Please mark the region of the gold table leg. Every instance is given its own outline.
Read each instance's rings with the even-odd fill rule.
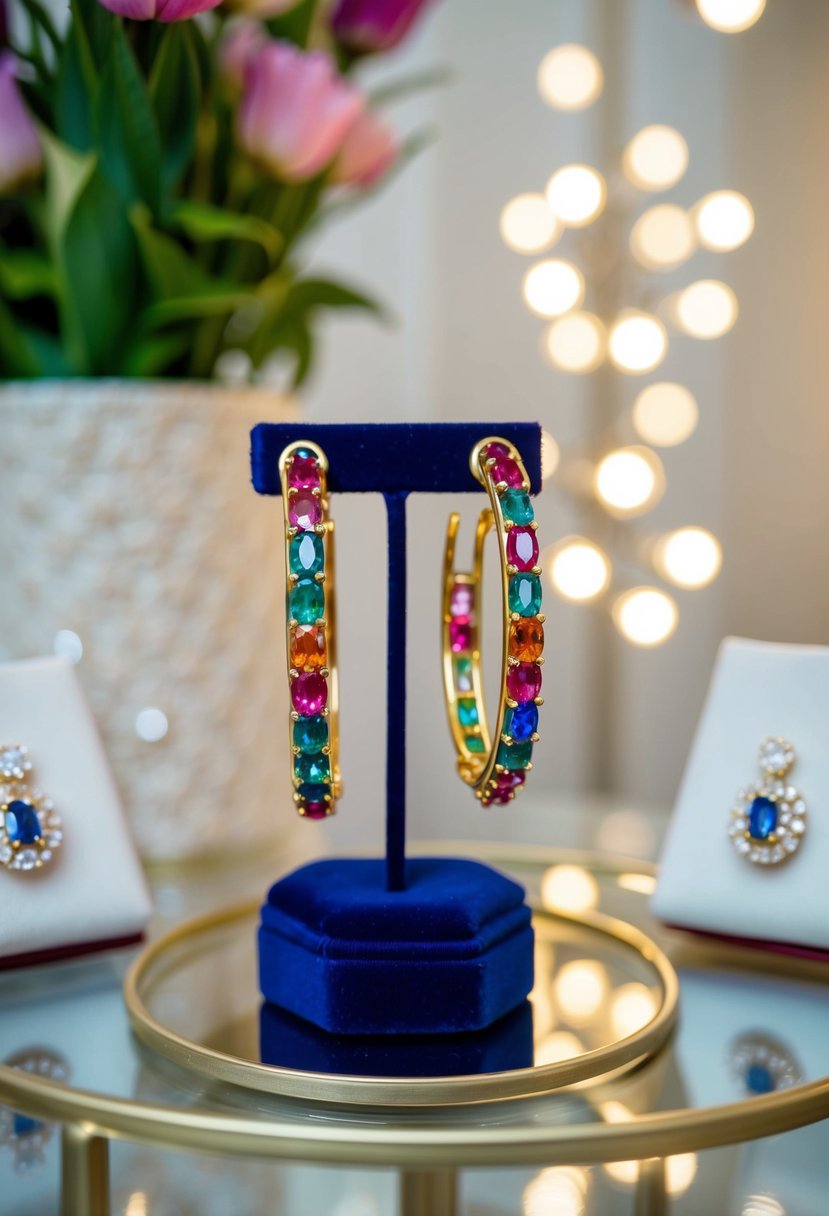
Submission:
[[[636,1189],[634,1205],[634,1216],[668,1216],[668,1202],[665,1183],[665,1159],[655,1158],[641,1162],[638,1183]]]
[[[457,1173],[453,1170],[436,1170],[434,1171],[401,1171],[400,1182],[400,1216],[457,1216]]]
[[[61,1216],[110,1216],[109,1175],[109,1148],[107,1139],[86,1129],[81,1125],[66,1125],[62,1130]]]

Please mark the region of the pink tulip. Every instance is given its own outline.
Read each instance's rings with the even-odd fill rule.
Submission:
[[[426,4],[429,0],[338,0],[332,19],[332,27],[337,38],[345,47],[356,53],[367,53],[391,49],[402,41]]]
[[[17,83],[14,57],[9,51],[1,51],[0,56],[0,193],[9,193],[40,173],[43,162],[42,148],[34,123],[26,107]]]
[[[239,18],[231,21],[226,28],[218,47],[218,61],[221,73],[226,80],[237,88],[242,87],[249,64],[267,41],[265,30],[259,22],[246,18]]]
[[[364,110],[348,132],[334,166],[333,180],[339,183],[365,187],[371,187],[385,175],[397,158],[399,151],[399,145],[395,133],[386,121],[374,111]]]
[[[360,92],[338,75],[330,59],[321,52],[304,53],[289,43],[271,41],[254,55],[247,67],[244,92],[237,120],[237,135],[244,149],[278,178],[291,181],[307,180],[322,171],[335,157],[362,109],[363,101]]]
[[[140,21],[155,20],[164,23],[170,23],[188,19],[197,14],[216,7],[222,0],[100,0],[104,7],[117,14],[129,19]]]

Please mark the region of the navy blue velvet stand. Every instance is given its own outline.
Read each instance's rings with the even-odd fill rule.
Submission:
[[[263,909],[259,937],[260,987],[267,1001],[328,1032],[343,1035],[460,1034],[490,1027],[522,1004],[532,985],[533,934],[522,888],[488,866],[457,858],[405,858],[406,668],[406,498],[412,492],[451,493],[483,491],[468,467],[472,447],[489,434],[511,441],[521,453],[534,493],[541,486],[541,431],[535,423],[315,425],[262,423],[251,432],[253,486],[260,494],[281,494],[277,458],[287,445],[306,439],[321,446],[329,461],[328,487],[334,496],[340,493],[382,493],[388,516],[388,630],[386,859],[333,859],[306,865],[273,886]]]

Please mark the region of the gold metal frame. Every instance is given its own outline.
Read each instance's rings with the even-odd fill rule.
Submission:
[[[486,460],[486,450],[491,443],[504,445],[523,474],[523,490],[529,492],[530,484],[518,450],[508,441],[497,436],[487,436],[477,443],[470,454],[470,470],[489,495],[490,506],[481,511],[476,527],[472,573],[455,571],[456,540],[461,516],[456,511],[449,516],[444,553],[442,613],[442,664],[445,700],[450,728],[457,755],[457,770],[462,779],[473,788],[479,800],[487,795],[495,777],[503,769],[496,763],[500,742],[510,745],[514,741],[504,734],[506,711],[517,704],[508,697],[507,678],[510,664],[509,641],[511,621],[521,618],[509,610],[509,578],[518,571],[509,564],[506,545],[510,522],[505,520],[500,495],[508,488],[504,484],[496,485],[487,470],[495,462]],[[498,545],[502,608],[501,669],[494,731],[490,731],[483,684],[480,642],[482,635],[482,616],[481,593],[485,542],[490,530],[495,532]],[[456,658],[450,645],[451,603],[453,590],[459,586],[469,587],[473,602],[473,627],[470,661],[472,687],[470,691],[460,691],[456,678]],[[473,698],[477,712],[477,727],[464,727],[460,722],[458,701]],[[473,736],[481,740],[482,752],[471,752],[467,740]],[[539,576],[542,567],[534,566],[531,573]],[[536,705],[544,704],[541,696],[535,699]],[[541,666],[545,660],[541,655],[536,661]],[[543,625],[545,614],[539,614],[538,619]],[[538,742],[539,735],[533,734],[532,743]],[[537,525],[534,519],[529,526],[536,530]]]
[[[328,459],[322,449],[310,440],[298,440],[287,446],[280,455],[278,463],[282,493],[285,541],[284,547],[286,584],[286,658],[288,682],[301,673],[291,666],[291,645],[292,633],[299,623],[288,616],[289,590],[298,577],[290,572],[290,542],[300,531],[290,523],[289,512],[291,499],[296,496],[296,491],[288,486],[288,473],[292,456],[301,449],[313,453],[319,465],[321,487],[310,492],[320,501],[324,520],[315,527],[315,534],[322,538],[324,554],[323,570],[314,575],[315,580],[325,587],[325,615],[314,623],[324,631],[326,665],[318,670],[328,684],[328,702],[321,714],[327,719],[329,742],[322,752],[330,757],[330,791],[328,814],[333,814],[338,800],[342,795],[342,783],[339,762],[339,702],[337,648],[334,529],[327,490]],[[289,753],[293,758],[299,753],[293,742],[293,726],[300,716],[293,708],[289,715]],[[304,815],[301,799],[296,790],[300,783],[295,776],[292,761],[292,780],[295,788],[294,799],[300,815]]]
[[[567,913],[538,911],[537,919],[555,920],[602,935],[643,958],[653,971],[662,993],[661,1004],[649,1022],[630,1036],[577,1057],[544,1065],[489,1074],[452,1077],[383,1078],[323,1074],[253,1063],[213,1050],[176,1034],[152,1015],[146,1007],[155,967],[170,971],[172,950],[187,942],[195,950],[200,937],[214,929],[258,917],[258,900],[200,917],[175,928],[145,948],[128,971],[124,986],[125,1000],[133,1031],[144,1044],[173,1062],[207,1078],[258,1091],[317,1102],[392,1107],[454,1106],[524,1097],[582,1084],[635,1066],[656,1053],[668,1038],[676,1021],[678,1006],[678,977],[666,956],[643,931],[600,912],[571,916]]]
[[[158,1147],[252,1158],[301,1160],[321,1163],[443,1169],[470,1167],[606,1163],[615,1160],[640,1160],[717,1147],[786,1132],[829,1117],[829,1077],[769,1094],[712,1108],[660,1111],[623,1122],[550,1125],[504,1121],[496,1126],[479,1123],[429,1125],[396,1121],[393,1110],[383,1119],[325,1121],[318,1118],[237,1114],[148,1104],[75,1089],[0,1065],[0,1101],[35,1117],[64,1123],[64,1197],[75,1198],[83,1191],[101,1195],[107,1185],[100,1150],[106,1136]],[[610,876],[631,873],[653,876],[654,868],[647,863],[601,857],[583,852],[490,844],[475,851],[506,864],[544,866],[580,861]],[[93,1204],[65,1203],[65,1212],[100,1210]]]

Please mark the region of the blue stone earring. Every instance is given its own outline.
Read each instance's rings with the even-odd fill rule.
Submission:
[[[737,851],[751,863],[763,865],[779,864],[794,854],[800,846],[807,829],[807,814],[805,802],[797,790],[785,780],[795,761],[795,752],[792,744],[781,738],[769,738],[763,741],[759,750],[759,762],[763,775],[759,782],[740,791],[731,812],[729,834]]]
[[[27,748],[20,744],[0,745],[0,864],[9,870],[25,872],[41,868],[50,862],[61,845],[63,837],[61,819],[54,809],[52,801],[39,790],[28,785],[27,779],[32,767]]]

